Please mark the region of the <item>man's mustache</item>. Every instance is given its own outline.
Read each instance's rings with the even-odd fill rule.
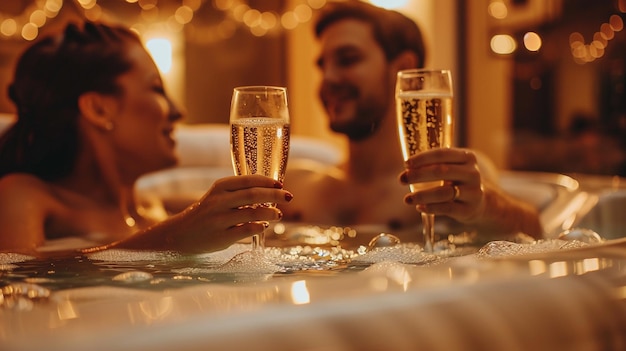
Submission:
[[[357,88],[352,85],[346,84],[334,84],[324,83],[321,87],[320,92],[320,96],[323,102],[333,99],[345,99],[354,98],[358,97],[359,93]]]

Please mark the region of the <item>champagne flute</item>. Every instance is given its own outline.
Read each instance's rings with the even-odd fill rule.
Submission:
[[[453,94],[451,74],[449,70],[410,69],[398,72],[396,84],[396,107],[399,136],[404,160],[419,152],[435,148],[452,147],[453,122],[452,107]],[[434,225],[435,215],[422,212],[422,221],[426,252],[433,252],[434,234]],[[443,181],[410,184],[410,188],[412,192],[442,185]]]
[[[231,137],[231,154],[234,171],[236,175],[262,174],[283,183],[287,162],[290,142],[290,121],[287,100],[287,93],[285,87],[259,86],[246,86],[234,88],[231,104],[230,115]],[[252,236],[252,250],[264,250],[264,232]],[[274,207],[275,203],[254,204],[253,207],[260,206]]]

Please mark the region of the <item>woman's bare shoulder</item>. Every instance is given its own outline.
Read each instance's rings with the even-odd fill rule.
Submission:
[[[53,197],[51,188],[49,184],[37,177],[33,175],[22,173],[14,173],[3,176],[0,180],[0,203],[5,210],[7,203],[16,209],[20,207],[43,207]]]
[[[35,176],[30,174],[24,173],[11,173],[0,178],[0,195],[7,193],[17,193],[15,192],[23,193],[24,191],[31,192],[46,191],[49,187],[46,182]]]

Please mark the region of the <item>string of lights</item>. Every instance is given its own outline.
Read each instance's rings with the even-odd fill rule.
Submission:
[[[591,41],[586,43],[583,35],[579,32],[572,32],[569,37],[569,43],[572,57],[576,63],[581,64],[589,63],[604,56],[605,50],[610,42],[614,37],[616,32],[622,31],[624,28],[623,18],[618,14],[612,14],[607,21],[601,24],[599,30],[595,32]],[[512,36],[508,34],[497,34],[493,35],[490,41],[491,50],[495,53],[501,55],[508,55],[513,53],[520,46],[531,52],[540,51],[542,44],[542,38],[538,33],[530,31],[524,34],[521,45],[519,45],[516,39]],[[488,6],[488,12],[491,17],[496,20],[506,20],[509,16],[509,9],[505,0],[492,0]],[[626,0],[617,0],[617,10],[621,13],[626,13]],[[544,5],[548,6],[550,5],[547,1]]]
[[[118,0],[138,6],[139,16],[131,27],[141,33],[151,27],[157,26],[165,27],[170,31],[181,31],[185,28],[192,40],[209,42],[226,39],[231,36],[239,26],[246,26],[254,36],[260,36],[296,28],[300,23],[305,23],[311,19],[313,11],[324,6],[327,0],[302,0],[294,6],[281,12],[271,11],[264,11],[253,7],[245,0],[180,0],[175,6],[171,6],[173,1],[155,0]],[[37,38],[41,28],[60,13],[65,6],[77,5],[86,19],[94,21],[116,16],[105,4],[110,2],[94,0],[33,0],[33,3],[25,7],[21,13],[11,14],[0,11],[0,40],[19,39],[30,41]],[[214,9],[223,12],[223,20],[209,25],[194,20],[201,8],[210,4]]]

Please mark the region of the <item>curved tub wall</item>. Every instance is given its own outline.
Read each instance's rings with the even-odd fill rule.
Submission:
[[[227,124],[178,124],[175,132],[180,167],[232,167],[230,152],[230,129]],[[331,144],[312,138],[292,134],[289,155],[290,160],[297,159],[311,159],[326,164],[337,164],[340,160],[340,151]]]
[[[219,168],[226,167],[232,167],[229,148],[230,138],[229,126],[225,124],[188,124],[178,123],[174,132],[174,136],[177,141],[176,145],[180,167],[194,167],[198,166]],[[326,164],[338,164],[342,155],[339,149],[331,144],[317,139],[304,136],[293,135],[291,139],[290,159],[296,159],[301,158],[313,160]],[[13,114],[0,113],[0,134],[16,121]]]

